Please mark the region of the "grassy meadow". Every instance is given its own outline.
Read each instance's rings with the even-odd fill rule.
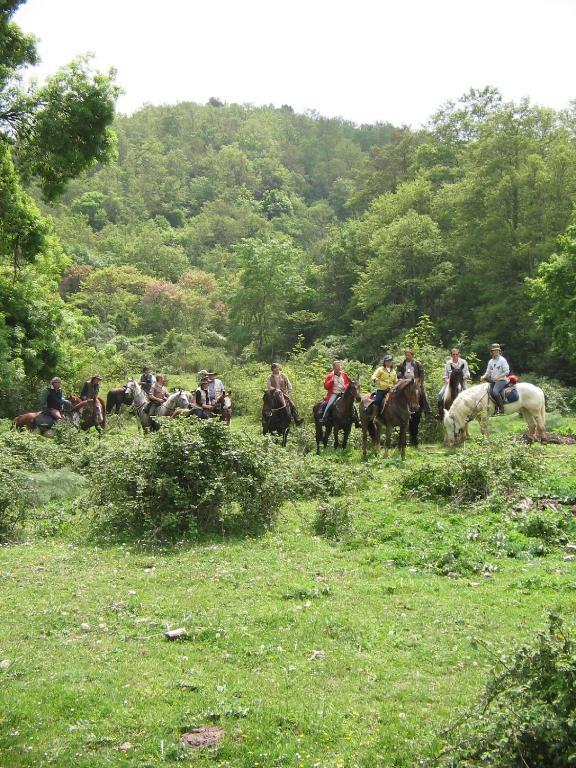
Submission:
[[[438,474],[481,442],[474,424],[471,443],[451,452],[434,443],[407,452],[406,462],[374,456],[362,463],[357,432],[347,452],[304,456],[309,467],[322,467],[338,478],[338,488],[324,499],[288,501],[279,507],[276,524],[260,536],[204,535],[167,544],[98,538],[90,528],[89,517],[71,498],[51,498],[37,505],[20,533],[0,548],[1,617],[0,626],[0,767],[36,766],[137,767],[189,764],[194,766],[340,768],[417,765],[441,748],[440,734],[478,694],[502,650],[531,637],[553,609],[571,618],[576,602],[576,574],[565,545],[576,541],[576,522],[568,504],[547,509],[538,499],[575,496],[576,456],[574,446],[531,446],[538,468],[514,494],[471,502],[436,498],[407,490],[414,472]],[[179,744],[182,733],[212,723],[223,729],[223,739],[217,747],[194,749]],[[518,417],[491,421],[502,436],[523,429]],[[311,425],[288,448],[295,456],[312,447]],[[576,429],[576,420],[552,415],[551,426],[568,431]],[[183,626],[187,638],[168,642],[163,632]],[[233,423],[234,431],[258,429],[244,416]],[[87,451],[99,452],[96,438],[87,438]],[[524,512],[523,497],[535,499],[532,511]],[[102,440],[114,439],[116,426]]]

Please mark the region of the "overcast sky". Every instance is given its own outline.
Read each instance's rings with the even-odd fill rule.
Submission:
[[[455,99],[470,88],[490,84],[499,88],[507,100],[528,96],[536,103],[561,109],[576,97],[573,36],[576,25],[576,0],[347,0],[103,0],[28,0],[15,17],[21,28],[38,36],[42,62],[37,75],[42,78],[79,54],[93,52],[98,68],[116,67],[123,92],[118,109],[128,114],[145,103],[167,104],[185,101],[206,102],[211,95],[227,102],[290,105],[298,111],[313,109],[327,116],[341,116],[359,123],[380,121],[421,125],[446,100]]]

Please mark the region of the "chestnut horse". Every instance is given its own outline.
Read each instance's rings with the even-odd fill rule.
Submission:
[[[369,433],[372,439],[373,448],[378,450],[380,447],[382,426],[386,426],[386,442],[384,458],[387,458],[391,446],[392,432],[395,427],[400,427],[399,446],[401,454],[401,459],[405,460],[406,435],[411,414],[419,409],[421,392],[419,383],[411,377],[400,380],[398,384],[392,387],[385,400],[380,414],[373,414],[374,405],[368,398],[364,398],[361,407],[361,419],[363,438],[363,457],[366,458],[367,444],[367,434]],[[370,404],[372,408],[369,412]]]
[[[358,381],[352,380],[344,392],[334,403],[328,415],[328,422],[325,426],[322,421],[325,403],[321,400],[313,406],[313,417],[315,422],[317,454],[320,455],[320,442],[326,448],[332,430],[334,430],[334,449],[339,448],[339,430],[343,431],[342,449],[346,448],[353,421],[353,415],[354,403],[361,400],[360,387]]]

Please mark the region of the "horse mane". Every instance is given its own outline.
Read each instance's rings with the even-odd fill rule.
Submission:
[[[462,391],[453,403],[448,413],[461,427],[467,421],[469,417],[477,411],[480,400],[488,393],[489,384],[483,383]]]

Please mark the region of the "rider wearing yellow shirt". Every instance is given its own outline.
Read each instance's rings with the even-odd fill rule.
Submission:
[[[398,380],[397,373],[393,366],[393,356],[388,354],[384,356],[382,365],[378,367],[372,376],[372,380],[376,386],[376,391],[374,401],[376,404],[378,413],[381,411],[384,400],[391,387],[395,385]]]

